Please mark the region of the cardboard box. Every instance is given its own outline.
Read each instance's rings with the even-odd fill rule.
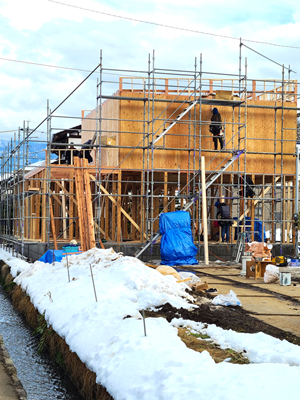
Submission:
[[[232,91],[220,90],[216,90],[216,94],[215,99],[231,100],[232,98]]]
[[[116,145],[116,137],[113,137],[101,136],[101,146],[112,146]]]

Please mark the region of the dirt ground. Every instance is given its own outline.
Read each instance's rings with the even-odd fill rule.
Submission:
[[[208,303],[199,305],[199,307],[190,311],[184,308],[176,309],[167,303],[156,311],[147,311],[146,316],[153,317],[157,316],[164,317],[170,322],[174,318],[181,318],[209,324],[214,324],[222,328],[227,330],[231,329],[237,332],[254,333],[262,332],[282,340],[284,339],[295,344],[300,345],[300,337],[299,337],[263,322],[248,314],[248,312],[241,307],[237,306],[215,306]],[[197,295],[194,295],[197,300],[202,301]]]

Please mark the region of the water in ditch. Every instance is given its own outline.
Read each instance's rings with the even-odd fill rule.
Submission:
[[[56,400],[60,399],[69,400],[80,400],[81,398],[72,383],[62,375],[53,361],[45,355],[38,354],[38,340],[34,335],[22,317],[13,307],[9,298],[7,298],[7,293],[0,287],[0,332],[6,347],[12,359],[17,370],[18,377],[27,393],[28,400]]]

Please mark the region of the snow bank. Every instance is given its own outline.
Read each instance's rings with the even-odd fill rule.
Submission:
[[[30,264],[14,258],[8,253],[0,250],[0,256],[11,268],[15,281],[25,290],[40,313],[45,312],[45,318],[92,372],[96,373],[98,383],[104,385],[115,400],[178,400],[186,399],[195,400],[204,399],[225,400],[282,399],[297,396],[300,388],[299,347],[286,343],[262,334],[255,336],[223,330],[212,325],[204,329],[204,325],[181,321],[194,329],[201,329],[216,340],[223,346],[246,350],[253,364],[247,365],[236,365],[225,362],[216,364],[207,351],[199,353],[187,348],[177,335],[176,320],[172,325],[162,318],[146,318],[146,336],[144,336],[143,323],[140,310],[159,306],[167,302],[171,303],[174,307],[196,307],[189,302],[191,298],[185,283],[178,284],[173,276],[164,276],[132,257],[125,257],[110,250],[94,249],[80,255],[68,257],[70,277],[69,283],[66,259],[54,265],[37,262]],[[93,272],[97,298],[96,302],[92,283],[91,268]]]

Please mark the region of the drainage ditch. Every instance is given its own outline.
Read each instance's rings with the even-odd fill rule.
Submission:
[[[14,309],[10,299],[4,290],[0,287],[0,332],[3,338],[4,343],[17,370],[18,377],[27,393],[28,400],[57,400],[61,399],[68,400],[78,400],[82,399],[77,390],[70,380],[64,376],[54,362],[45,354],[38,354],[38,347],[39,339],[33,335],[33,331],[28,326],[23,317]]]

